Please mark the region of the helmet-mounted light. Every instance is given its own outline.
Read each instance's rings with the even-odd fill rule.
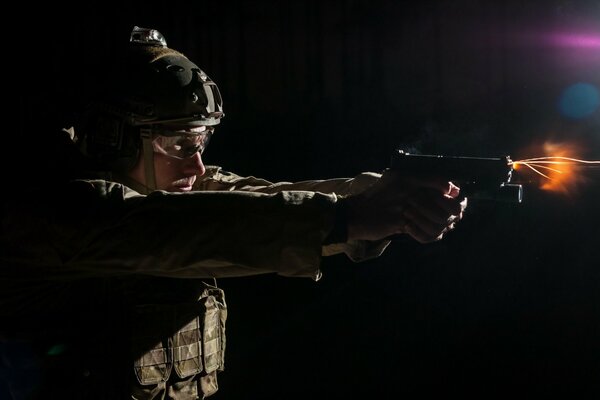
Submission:
[[[163,47],[167,47],[167,42],[163,35],[158,31],[154,29],[142,28],[135,25],[130,36],[130,42],[135,43],[146,45],[151,45]]]

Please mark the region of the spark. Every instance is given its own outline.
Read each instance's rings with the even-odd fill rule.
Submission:
[[[523,165],[538,174],[550,180],[558,180],[540,171],[541,170],[547,170],[559,174],[563,174],[569,172],[572,167],[600,167],[600,160],[584,160],[570,157],[558,156],[550,156],[546,157],[539,157],[513,161],[512,166],[516,169]],[[564,170],[560,168],[564,166]]]
[[[553,180],[549,176],[541,172],[535,167],[528,163],[520,163],[517,165],[524,165],[532,170],[536,173],[548,179]]]
[[[522,160],[514,161],[513,164],[539,163],[546,163],[558,165],[579,165],[583,164],[600,165],[600,160],[583,160],[570,157],[558,156],[549,156],[545,157],[530,158]]]
[[[556,168],[549,167],[548,165],[557,166],[557,167],[564,166],[593,167],[600,167],[600,160],[583,160],[569,157],[557,156],[551,156],[547,157],[542,157],[532,158],[514,161],[512,164],[514,168],[518,168],[521,165],[531,168],[532,166],[551,170],[560,173],[565,172]]]

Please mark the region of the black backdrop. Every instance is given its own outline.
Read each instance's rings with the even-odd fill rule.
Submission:
[[[600,109],[582,118],[568,118],[556,106],[566,86],[582,81],[600,87],[600,4],[596,1],[401,1],[381,0],[267,1],[130,2],[123,4],[86,2],[62,12],[59,4],[23,8],[18,15],[22,28],[6,34],[17,51],[8,51],[8,65],[17,79],[20,132],[61,122],[66,115],[62,110],[78,104],[99,80],[104,63],[119,63],[107,56],[116,42],[126,40],[133,25],[156,28],[164,34],[169,44],[189,56],[219,84],[227,114],[205,155],[205,161],[245,175],[251,174],[278,181],[349,176],[364,170],[379,171],[388,165],[391,150],[398,147],[429,153],[484,156],[540,156],[527,151],[531,143],[549,139],[584,143],[583,157],[600,160]],[[408,240],[395,241],[381,258],[355,265],[341,256],[324,259],[321,282],[270,276],[220,280],[228,294],[229,314],[227,368],[221,376],[219,398],[314,398],[343,397],[394,398],[437,391],[485,397],[498,393],[518,395],[552,390],[592,395],[600,393],[600,213],[597,201],[600,175],[596,173],[576,194],[558,195],[528,185],[523,205],[472,203],[461,225],[442,242],[423,246]]]

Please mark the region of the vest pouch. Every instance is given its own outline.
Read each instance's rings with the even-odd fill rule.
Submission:
[[[202,358],[202,344],[200,315],[202,315],[202,310],[199,303],[185,303],[175,305],[175,325],[176,333],[172,336],[173,352],[173,366],[179,378],[183,379],[201,372],[203,367]]]
[[[173,364],[172,342],[171,335],[166,334],[173,325],[174,312],[171,305],[153,304],[133,306],[131,314],[132,340],[132,346],[134,361],[134,372],[140,385],[153,385],[164,384],[169,378]]]
[[[208,375],[217,370],[222,371],[224,368],[224,357],[226,341],[225,330],[225,324],[227,316],[227,309],[223,290],[211,285],[205,283],[205,289],[200,297],[199,301],[203,310],[202,337],[204,369],[205,374]]]

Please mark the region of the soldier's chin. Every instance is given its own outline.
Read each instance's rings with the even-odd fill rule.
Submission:
[[[177,186],[173,186],[173,190],[171,191],[178,192],[188,192],[192,190],[192,185],[175,185]]]
[[[173,182],[172,181],[171,187],[172,191],[181,192],[187,192],[192,190],[193,189],[193,185],[195,181],[194,177],[190,177],[192,178],[186,178],[177,180]]]

